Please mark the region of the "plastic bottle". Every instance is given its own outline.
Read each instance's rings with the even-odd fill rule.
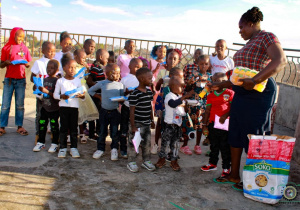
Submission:
[[[199,93],[199,97],[203,98],[210,90],[208,86],[204,86],[206,87]]]

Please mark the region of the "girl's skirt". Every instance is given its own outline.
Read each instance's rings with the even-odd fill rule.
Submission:
[[[79,100],[79,110],[78,121],[78,125],[80,125],[84,123],[86,121],[92,121],[98,119],[99,119],[99,113],[97,108],[92,99],[90,95],[86,92],[85,97],[85,101]],[[88,89],[88,88],[86,84],[83,85],[86,87],[87,91]]]

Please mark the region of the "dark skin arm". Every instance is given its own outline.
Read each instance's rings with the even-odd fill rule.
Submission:
[[[48,90],[44,87],[40,86],[39,89],[40,91],[47,94],[52,98],[53,98],[53,93]]]
[[[92,96],[95,98],[97,98],[101,100],[101,95],[100,94],[96,94]]]
[[[5,68],[6,66],[11,65],[11,64],[10,60],[5,60],[7,61],[1,61],[0,66],[1,68]]]
[[[33,82],[33,77],[36,77],[37,75],[33,73],[32,72],[30,79],[31,82]]]
[[[161,87],[161,86],[163,83],[163,79],[162,78],[160,79],[159,80],[156,85],[156,91],[159,91]]]
[[[90,87],[94,86],[96,83],[97,82],[94,82],[91,75],[88,75],[87,79],[86,80],[87,85]]]
[[[283,70],[287,62],[287,60],[282,48],[281,48],[280,44],[276,43],[274,43],[267,48],[267,53],[271,60],[271,62],[261,71],[255,76],[252,79],[248,78],[239,80],[243,82],[242,87],[243,87],[247,90],[252,90],[256,84],[260,83],[269,78],[275,74]]]

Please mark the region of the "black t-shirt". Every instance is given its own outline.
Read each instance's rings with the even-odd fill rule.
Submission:
[[[151,90],[147,88],[147,89],[146,93],[143,92],[137,89],[134,90],[129,96],[129,106],[135,106],[135,121],[136,123],[140,123],[144,125],[150,125],[151,123],[151,113],[152,105],[151,101],[153,100],[153,94]]]
[[[57,100],[53,98],[48,95],[46,97],[45,95],[43,96],[42,107],[48,112],[58,111],[59,109],[59,100]],[[44,87],[52,93],[54,92],[56,83],[58,79],[59,78],[55,78],[57,77],[51,78],[49,77],[44,79]]]

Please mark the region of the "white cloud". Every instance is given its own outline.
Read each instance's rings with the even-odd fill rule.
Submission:
[[[14,5],[11,7],[16,10],[19,8]]]
[[[16,16],[11,16],[4,14],[2,14],[4,21],[6,19],[14,21],[21,22],[24,20]]]
[[[124,10],[120,9],[116,7],[107,7],[95,5],[89,4],[85,2],[83,1],[85,0],[75,0],[77,1],[72,1],[71,4],[78,5],[79,5],[90,11],[102,13],[116,14],[130,16],[134,16],[128,12],[127,12]]]
[[[32,6],[39,7],[52,7],[51,3],[50,3],[46,0],[18,0],[16,1],[21,2]]]

